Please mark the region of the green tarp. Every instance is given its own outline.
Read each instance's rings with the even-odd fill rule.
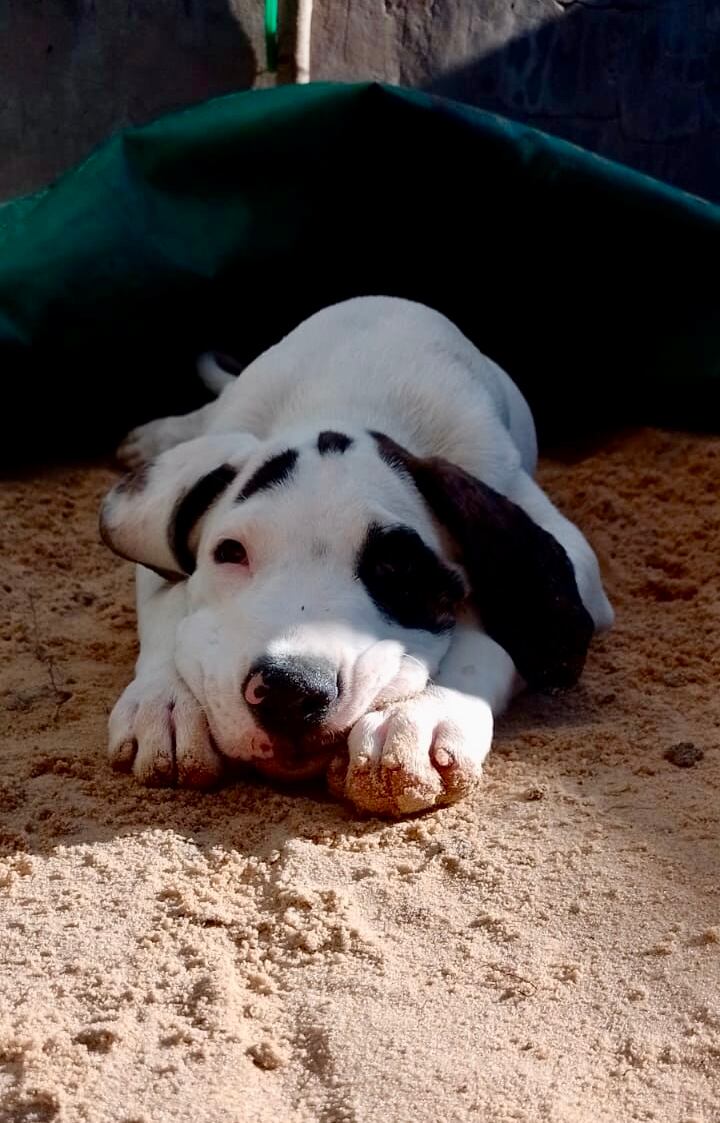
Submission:
[[[400,294],[440,308],[518,381],[530,399],[545,438],[572,437],[606,426],[637,422],[717,430],[720,416],[720,317],[716,277],[720,252],[720,210],[524,126],[426,95],[373,84],[290,87],[226,96],[118,135],[46,192],[0,206],[0,374],[3,384],[2,461],[59,455],[75,457],[108,448],[129,426],[155,415],[184,410],[203,401],[193,364],[196,353],[212,347],[249,359],[323,304],[361,293]]]

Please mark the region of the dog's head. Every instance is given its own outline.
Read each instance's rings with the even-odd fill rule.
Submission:
[[[204,709],[217,746],[227,757],[250,761],[265,772],[297,778],[320,771],[351,726],[368,711],[422,691],[447,651],[458,611],[469,596],[487,631],[505,647],[529,684],[544,687],[567,685],[578,677],[593,628],[577,592],[572,566],[560,545],[514,505],[451,463],[415,458],[381,433],[326,431],[291,443],[261,442],[244,433],[205,437],[177,446],[119,484],[106,496],[101,517],[101,536],[114,551],[173,580],[187,580],[189,612],[178,628],[175,656],[178,670]]]

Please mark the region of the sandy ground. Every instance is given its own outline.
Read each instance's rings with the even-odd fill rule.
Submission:
[[[0,670],[2,765],[0,792],[0,1121],[11,1123],[210,1123],[272,1121],[331,1123],[507,1121],[712,1123],[720,1118],[720,594],[718,573],[720,440],[649,432],[627,435],[572,462],[546,462],[542,479],[560,505],[586,528],[606,562],[607,580],[619,617],[616,629],[594,647],[581,686],[560,700],[523,699],[501,725],[482,791],[469,802],[407,822],[359,821],[319,792],[285,792],[243,782],[211,795],[143,790],[105,765],[106,713],[131,673],[135,649],[130,567],[109,555],[96,540],[95,511],[110,470],[61,470],[1,485]],[[705,753],[691,768],[679,768],[663,754],[684,741]]]

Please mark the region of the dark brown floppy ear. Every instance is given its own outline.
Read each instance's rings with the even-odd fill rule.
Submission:
[[[411,455],[387,437],[373,433],[383,458],[409,474],[434,514],[458,545],[471,587],[471,595],[486,631],[506,650],[529,687],[540,690],[564,689],[575,684],[580,676],[594,629],[592,618],[580,599],[572,563],[562,545],[518,506],[453,463],[439,458],[420,459]]]

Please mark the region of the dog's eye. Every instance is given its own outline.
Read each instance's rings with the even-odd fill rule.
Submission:
[[[464,586],[458,574],[447,566],[435,552],[423,542],[417,532],[407,527],[382,527],[374,524],[369,527],[367,536],[357,562],[356,575],[364,585],[371,599],[383,614],[403,627],[430,631],[436,634],[449,630],[455,623],[457,609],[465,594]]]
[[[216,546],[213,557],[216,563],[221,564],[247,565],[248,561],[248,557],[246,549],[240,542],[230,539],[225,539]]]

